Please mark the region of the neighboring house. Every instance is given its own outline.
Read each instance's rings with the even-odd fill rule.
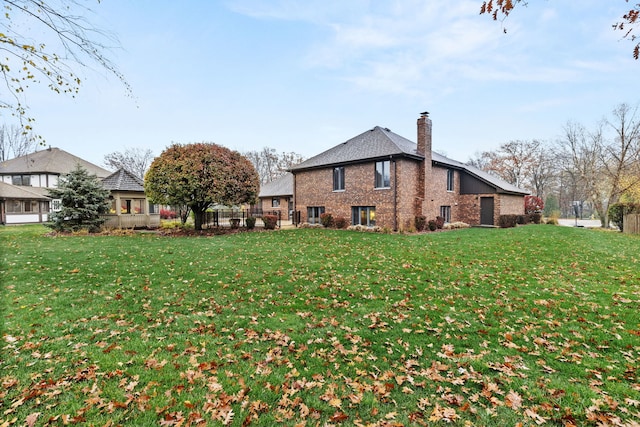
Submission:
[[[35,191],[27,187],[13,185],[0,181],[0,224],[9,224],[32,223],[44,222],[48,220],[48,215],[50,211],[50,203],[51,199],[37,190]]]
[[[104,178],[110,175],[110,171],[93,164],[58,148],[49,147],[45,149],[26,155],[5,161],[0,163],[0,180],[6,183],[21,186],[26,186],[46,188],[53,188],[57,187],[58,180],[61,175],[65,175],[72,171],[79,164],[91,174],[95,175],[99,178]]]
[[[49,212],[60,210],[60,200],[48,198],[48,189],[57,187],[60,176],[67,174],[79,164],[93,174],[101,178],[107,177],[111,172],[60,149],[51,147],[33,153],[5,161],[0,163],[0,181],[8,186],[3,186],[0,190],[0,199],[4,199],[0,208],[6,214],[2,216],[2,224],[47,222]],[[19,193],[23,196],[19,199],[5,197],[9,195],[15,195]],[[37,206],[39,210],[37,215],[33,211]]]
[[[349,218],[352,225],[378,226],[396,230],[410,229],[414,226],[416,216],[425,216],[427,220],[441,216],[448,222],[462,221],[471,225],[494,225],[501,214],[524,214],[524,196],[529,193],[477,168],[449,159],[432,151],[432,124],[426,112],[417,121],[417,144],[384,128],[376,127],[330,149],[295,166],[290,169],[294,176],[294,210],[300,211],[302,222],[319,223],[322,212]]]
[[[272,181],[261,186],[259,195],[261,212],[280,212],[281,219],[285,220],[289,220],[293,207],[293,184],[294,178],[292,173],[288,172],[286,174]]]
[[[3,224],[47,222],[49,213],[60,210],[60,200],[49,198],[49,188],[57,188],[60,177],[69,173],[79,165],[103,181],[105,187],[111,191],[112,213],[116,218],[108,218],[106,225],[115,227],[152,226],[159,225],[159,217],[154,205],[149,205],[145,195],[142,181],[129,172],[121,170],[114,173],[60,149],[52,147],[0,163],[0,204],[1,220]],[[125,224],[135,224],[130,226]]]
[[[104,225],[106,228],[126,228],[145,227],[154,228],[160,226],[160,218],[159,211],[157,206],[149,203],[144,190],[144,182],[132,173],[124,169],[120,169],[107,177],[102,179],[103,185],[111,193],[109,197],[111,205],[109,214],[103,216],[107,220]]]

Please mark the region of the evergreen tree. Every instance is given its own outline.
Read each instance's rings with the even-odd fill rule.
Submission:
[[[46,225],[57,231],[77,231],[84,228],[91,232],[97,232],[105,221],[99,215],[109,213],[109,206],[108,199],[110,192],[102,186],[101,182],[96,175],[90,175],[88,171],[78,164],[75,169],[66,176],[59,179],[58,188],[48,190],[50,197],[61,200],[62,209],[51,214],[51,222]]]

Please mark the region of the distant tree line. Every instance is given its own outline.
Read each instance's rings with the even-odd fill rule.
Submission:
[[[622,103],[615,107],[610,116],[601,120],[590,129],[577,122],[567,122],[563,128],[563,135],[558,141],[514,140],[503,144],[495,150],[476,153],[469,163],[497,176],[510,183],[530,191],[534,195],[545,200],[545,213],[549,214],[554,210],[572,214],[574,203],[578,203],[580,212],[585,206],[591,208],[605,226],[609,224],[608,206],[620,202],[640,202],[640,112],[637,106]]]
[[[36,150],[38,143],[28,132],[26,132],[22,126],[4,124],[0,126],[0,161],[4,161],[31,153]]]
[[[279,153],[273,148],[265,147],[261,150],[249,151],[243,154],[251,161],[259,175],[261,185],[272,181],[285,174],[289,168],[303,161],[303,156],[294,152],[285,152]]]

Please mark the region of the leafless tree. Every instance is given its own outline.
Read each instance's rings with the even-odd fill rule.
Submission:
[[[144,175],[154,159],[154,153],[149,149],[132,148],[128,148],[123,152],[113,152],[106,155],[105,154],[103,163],[106,168],[115,170],[123,168],[134,174],[144,180]]]
[[[34,119],[28,115],[28,104],[25,96],[32,84],[45,84],[55,93],[64,93],[73,96],[78,93],[82,82],[77,69],[96,66],[117,77],[130,93],[130,86],[105,53],[119,44],[114,36],[93,26],[86,18],[92,11],[80,1],[72,0],[57,2],[50,0],[2,0],[2,18],[0,22],[0,78],[8,90],[0,97],[0,106],[15,115],[26,132],[31,131]],[[34,41],[34,37],[43,37]]]
[[[623,103],[614,108],[611,118],[603,120],[591,131],[587,131],[582,125],[570,123],[565,126],[565,135],[561,145],[563,151],[564,167],[565,173],[574,177],[575,185],[583,191],[598,213],[603,227],[608,226],[608,206],[619,201],[621,196],[635,186],[640,185],[640,118],[637,107]]]
[[[2,125],[0,128],[0,161],[3,161],[28,154],[34,151],[37,147],[36,141],[26,133],[20,126],[14,125]]]
[[[293,152],[288,153],[284,152],[278,154],[275,148],[264,147],[261,151],[249,151],[243,154],[253,163],[260,178],[261,185],[274,180],[286,173],[289,168],[305,160],[301,155]]]
[[[537,140],[515,140],[501,145],[497,150],[477,153],[475,157],[468,162],[472,165],[478,167],[516,186],[529,190],[533,194],[544,199],[546,191],[552,184],[557,174],[557,170],[554,165],[552,151],[545,142]]]

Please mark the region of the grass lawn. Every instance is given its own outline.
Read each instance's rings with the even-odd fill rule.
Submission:
[[[418,425],[552,425],[637,426],[640,421],[640,237],[578,228],[530,225],[513,229],[470,229],[419,235],[390,235],[312,229],[246,233],[211,237],[159,237],[155,235],[49,237],[42,226],[0,228],[2,305],[3,322],[0,361],[0,426],[89,425],[93,426],[318,425],[395,426]]]

